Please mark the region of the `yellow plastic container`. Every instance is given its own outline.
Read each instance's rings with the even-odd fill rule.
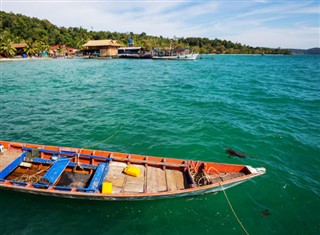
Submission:
[[[108,182],[103,182],[102,187],[102,194],[108,194],[112,193],[112,183]]]
[[[125,168],[124,172],[129,175],[137,177],[140,175],[140,168],[132,166],[127,166],[129,167]]]

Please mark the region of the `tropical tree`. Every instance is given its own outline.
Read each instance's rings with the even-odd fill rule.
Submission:
[[[35,53],[41,54],[43,51],[48,50],[46,49],[50,46],[45,43],[46,42],[40,41],[35,41],[33,44],[33,48]]]
[[[37,46],[32,42],[34,41],[28,40],[26,43],[26,45],[24,49],[25,53],[29,56],[31,56],[35,54],[36,52],[37,54],[37,50],[35,46]]]
[[[0,40],[0,50],[1,54],[3,54],[6,58],[14,56],[16,52],[16,48],[13,47],[13,41],[9,38],[3,37],[3,35],[1,35]]]
[[[83,45],[87,42],[82,38],[77,38],[77,40],[75,44],[75,48],[79,49],[80,50],[84,49]]]
[[[268,48],[255,48],[226,40],[203,38],[192,37],[173,39],[166,38],[161,36],[157,37],[148,35],[144,31],[140,34],[136,34],[132,32],[123,33],[106,31],[93,31],[93,29],[89,31],[81,27],[58,27],[47,20],[41,20],[17,14],[0,11],[1,24],[0,25],[0,35],[9,34],[8,38],[10,38],[12,42],[30,41],[41,41],[46,40],[51,45],[64,45],[78,48],[86,42],[86,41],[94,39],[113,39],[126,46],[128,38],[132,38],[136,46],[142,46],[148,48],[161,48],[170,46],[170,41],[174,40],[171,46],[178,47],[193,47],[193,49],[206,53],[259,53],[263,50],[265,54],[270,53],[285,54],[291,52],[280,48],[276,49]],[[27,50],[30,55],[35,53],[30,46]],[[8,52],[7,55],[13,54],[11,49],[7,47]]]
[[[40,46],[39,46],[42,52],[43,51],[47,51],[48,52],[51,48],[51,47],[48,42],[47,40],[43,40],[39,41]]]

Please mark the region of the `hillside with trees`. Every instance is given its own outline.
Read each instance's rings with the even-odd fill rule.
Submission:
[[[225,40],[202,38],[198,37],[176,38],[172,39],[160,36],[159,37],[147,35],[146,33],[136,34],[132,32],[126,33],[103,31],[89,31],[81,27],[58,27],[46,19],[42,20],[32,17],[25,16],[21,14],[8,13],[0,11],[1,20],[0,35],[0,48],[1,54],[7,57],[14,54],[14,48],[12,49],[10,45],[23,42],[27,44],[26,49],[29,50],[29,54],[39,52],[43,50],[47,50],[54,45],[63,45],[74,48],[81,49],[81,46],[89,40],[110,39],[116,40],[125,47],[129,38],[133,39],[135,46],[139,46],[143,47],[147,50],[151,50],[154,48],[160,48],[172,46],[174,48],[182,48],[191,47],[197,52],[205,54],[209,54],[213,53],[218,54],[290,54],[290,50],[255,47],[240,44]]]

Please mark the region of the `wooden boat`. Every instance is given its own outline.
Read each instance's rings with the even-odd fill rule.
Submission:
[[[168,198],[199,195],[211,193],[229,188],[255,177],[265,173],[265,168],[255,168],[245,165],[223,164],[211,162],[156,157],[105,151],[42,145],[14,142],[0,141],[0,188],[14,191],[58,197],[97,200],[138,200]],[[133,174],[127,170],[133,170]]]

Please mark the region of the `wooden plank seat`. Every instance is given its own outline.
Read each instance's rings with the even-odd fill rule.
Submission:
[[[100,188],[104,178],[108,171],[109,167],[109,163],[101,162],[103,163],[100,163],[95,171],[95,172],[88,187],[89,192],[90,191],[95,191],[100,189],[98,188]]]
[[[39,158],[34,158],[30,159],[25,157],[24,160],[24,162],[47,164],[54,164],[55,160]],[[81,167],[85,169],[91,169],[95,170],[97,167],[96,165],[88,164],[81,163]],[[68,162],[68,167],[74,167],[78,165],[80,163],[75,162],[73,162],[70,160],[69,164]]]
[[[25,152],[21,154],[21,151],[19,155],[17,158],[15,154],[13,159],[13,161],[9,163],[5,164],[7,165],[1,169],[0,174],[0,179],[4,179],[13,171],[20,165],[24,158],[26,154]],[[2,159],[2,156],[1,157]]]
[[[69,163],[70,161],[70,159],[66,158],[59,158],[54,162],[50,168],[42,178],[41,177],[40,183],[52,185],[54,185]]]

